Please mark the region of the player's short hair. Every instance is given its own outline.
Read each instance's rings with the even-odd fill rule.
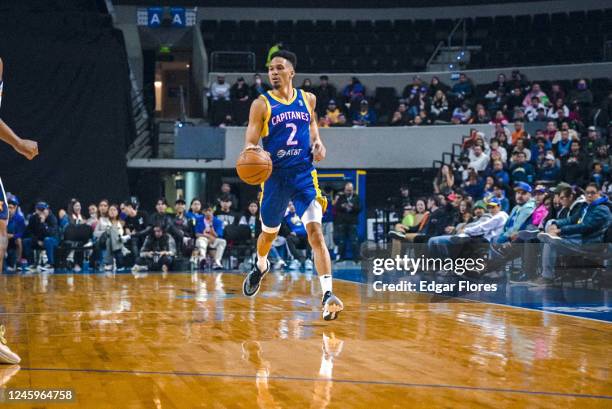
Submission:
[[[281,50],[274,52],[271,57],[271,59],[275,58],[276,57],[280,57],[285,59],[291,63],[294,69],[298,68],[297,67],[297,58],[296,54],[290,51],[284,50]]]

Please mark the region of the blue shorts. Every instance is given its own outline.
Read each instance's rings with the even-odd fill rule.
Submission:
[[[6,195],[1,179],[0,180],[0,220],[8,220],[9,218],[8,204]]]
[[[301,218],[312,202],[316,200],[320,203],[324,212],[327,206],[327,200],[321,193],[318,183],[318,179],[316,169],[312,165],[285,169],[278,169],[274,170],[269,178],[262,186],[262,192],[260,202],[260,213],[263,226],[273,229],[280,226],[286,212],[289,201],[292,201],[295,207],[297,215]]]

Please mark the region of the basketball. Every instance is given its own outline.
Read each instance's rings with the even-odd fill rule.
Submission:
[[[254,150],[250,149],[242,152],[237,160],[236,167],[237,173],[241,180],[250,185],[258,185],[266,181],[269,177],[272,171],[272,162],[268,153],[262,149]]]

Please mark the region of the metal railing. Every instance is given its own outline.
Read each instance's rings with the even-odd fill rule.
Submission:
[[[226,72],[255,72],[256,64],[256,57],[253,52],[231,51],[215,51],[211,53],[211,67],[210,71],[219,72],[225,71]]]

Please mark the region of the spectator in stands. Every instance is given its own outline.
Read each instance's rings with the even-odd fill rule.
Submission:
[[[313,270],[313,263],[310,257],[310,251],[307,233],[305,227],[300,218],[296,213],[296,211],[292,201],[290,201],[288,205],[286,214],[284,220],[290,231],[290,232],[286,237],[288,247],[293,259],[289,266],[290,269],[297,270],[302,266],[307,270]],[[300,250],[306,250],[306,255],[299,251]]]
[[[227,243],[223,238],[223,222],[214,215],[212,205],[205,205],[203,212],[204,216],[201,224],[196,223],[196,252],[197,264],[199,265],[206,259],[208,247],[216,250],[213,265],[213,269],[223,269],[221,262]],[[195,208],[199,207],[196,204]]]
[[[128,200],[124,202],[124,209],[126,216],[124,222],[124,235],[130,235],[129,241],[125,245],[131,252],[134,257],[137,257],[147,234],[151,230],[148,227],[148,220],[149,218],[147,213],[139,208],[139,202],[134,196]]]
[[[372,126],[376,125],[376,115],[373,109],[370,108],[367,100],[363,99],[360,104],[359,110],[354,113],[352,123],[354,127],[365,127]]]
[[[589,182],[596,183],[600,190],[607,181],[608,183],[608,173],[604,172],[602,164],[599,162],[594,162],[591,166],[591,177],[589,178]]]
[[[164,231],[175,236],[176,236],[175,232],[173,228],[173,222],[172,217],[167,211],[168,206],[167,201],[165,197],[162,197],[157,200],[155,207],[156,211],[149,216],[148,223],[148,228],[147,235],[150,231],[155,225],[160,225],[163,227]]]
[[[416,201],[414,209],[412,206],[405,206],[401,223],[396,224],[394,229],[389,232],[389,236],[392,240],[392,256],[394,257],[402,253],[401,249],[403,242],[411,242],[417,234],[422,230],[428,221],[429,213],[427,210],[427,206],[425,199],[421,198]]]
[[[587,207],[578,214],[562,219],[553,220],[544,233],[538,234],[538,239],[544,243],[542,258],[542,275],[534,284],[549,285],[553,283],[555,276],[554,270],[558,254],[579,254],[580,247],[586,244],[602,243],[606,231],[612,222],[612,216],[609,206],[608,198],[601,194],[596,184],[590,182],[585,189]]]
[[[545,184],[550,186],[555,184],[559,182],[561,174],[560,167],[557,165],[555,156],[551,153],[545,154],[545,160],[538,170],[537,175],[537,182]]]
[[[438,95],[438,91],[441,91],[444,96],[450,91],[450,87],[444,83],[439,80],[439,77],[435,76],[433,76],[429,85],[428,92],[429,96],[433,98],[437,93]]]
[[[533,103],[533,98],[536,97],[538,98],[538,103],[542,103],[544,105],[548,104],[549,99],[545,93],[541,89],[539,83],[534,83],[531,88],[530,92],[527,93],[522,102],[522,105],[526,108]]]
[[[214,102],[221,100],[230,101],[230,85],[225,82],[225,78],[222,74],[217,76],[217,81],[211,84],[208,95],[212,100]]]
[[[414,126],[425,125],[431,125],[432,121],[429,117],[426,110],[421,110],[415,118],[409,123]]]
[[[123,244],[129,239],[129,236],[124,235],[123,223],[120,219],[119,214],[119,206],[115,204],[110,204],[108,212],[108,219],[110,223],[105,232],[105,248],[103,264],[104,262],[104,270],[111,271],[116,267],[120,268],[124,267],[124,256],[130,252]]]
[[[467,102],[463,101],[460,107],[455,108],[452,115],[451,122],[454,124],[467,124],[470,120],[472,116],[472,112],[467,103]]]
[[[76,199],[71,199],[71,200],[67,207],[67,212],[61,217],[59,221],[60,229],[62,231],[70,224],[85,224],[85,219],[81,212],[82,208],[80,202]]]
[[[514,130],[511,135],[511,143],[512,145],[516,145],[517,140],[522,139],[529,139],[529,135],[526,130],[525,130],[523,121],[519,120],[516,120],[514,124]]]
[[[320,78],[320,85],[316,88],[315,93],[317,97],[318,114],[322,117],[325,112],[325,110],[331,100],[336,100],[337,96],[337,91],[335,87],[329,83],[329,79],[327,75],[322,75]]]
[[[565,131],[568,133],[570,139],[573,140],[579,140],[579,136],[576,130],[571,128],[570,124],[567,120],[560,123],[560,130],[557,131],[552,141],[553,144],[557,143],[561,138],[562,140],[562,132]]]
[[[517,140],[515,145],[513,149],[513,159],[516,152],[523,152],[525,155],[526,161],[531,161],[531,150],[527,148],[527,144],[526,139],[521,138]]]
[[[91,229],[95,229],[95,225],[97,224],[98,216],[98,209],[96,205],[97,204],[92,203],[88,205],[88,212],[89,216],[86,221],[86,225],[87,224],[93,228]]]
[[[428,199],[427,208],[428,206],[429,214],[427,220],[422,229],[420,229],[418,234],[413,238],[413,242],[418,243],[428,243],[429,238],[442,235],[447,234],[447,229],[454,227],[454,212],[451,210],[452,206],[448,205],[443,201],[445,196],[439,195],[434,195]]]
[[[149,270],[167,272],[170,268],[176,255],[176,244],[172,236],[165,231],[162,225],[157,225],[153,226],[151,233],[146,237],[135,265],[132,270],[134,272]]]
[[[508,162],[507,161],[508,155],[507,151],[504,147],[500,145],[499,140],[498,138],[492,138],[490,142],[490,156],[494,154],[494,153],[498,153],[500,160],[504,163]]]
[[[309,78],[305,78],[302,83],[301,87],[300,87],[303,91],[311,93],[315,93],[315,89],[313,85],[312,86],[312,82]]]
[[[491,85],[489,89],[490,91],[488,92],[495,92],[499,90],[503,90],[504,92],[508,92],[510,87],[510,86],[506,80],[506,78],[505,74],[501,73],[497,76],[496,82],[495,80]]]
[[[243,77],[239,77],[234,85],[233,84],[230,90],[230,96],[232,103],[232,113],[234,121],[240,126],[244,126],[248,121],[248,115],[250,104],[250,90]]]
[[[539,98],[535,96],[531,98],[531,103],[526,107],[525,111],[525,115],[529,122],[536,120],[539,114],[542,110],[545,110],[545,106],[541,103]]]
[[[488,113],[486,112],[485,108],[481,106],[481,107],[477,108],[477,112],[476,115],[470,123],[482,124],[486,124],[490,122],[491,120]]]
[[[590,108],[593,103],[593,95],[591,91],[588,87],[587,83],[585,79],[580,79],[576,85],[576,89],[571,92],[569,98],[569,102],[578,104],[584,108]]]
[[[324,114],[319,121],[319,127],[333,127],[344,126],[346,123],[346,118],[344,114],[341,110],[337,105],[335,99],[330,99],[326,110]]]
[[[514,153],[514,162],[510,168],[510,174],[512,183],[516,184],[517,182],[532,183],[535,173],[533,166],[527,162],[525,152],[523,151],[519,151]],[[531,190],[528,191],[531,193]]]
[[[36,204],[34,213],[29,217],[26,232],[26,237],[23,242],[24,248],[24,252],[30,263],[34,262],[32,251],[34,249],[45,250],[47,259],[42,268],[42,269],[51,273],[54,269],[54,255],[55,249],[58,245],[59,241],[59,229],[57,219],[50,209],[48,203],[40,201]]]
[[[546,128],[543,133],[547,139],[548,143],[549,141],[551,144],[555,136],[558,131],[556,122],[554,121],[548,121],[546,127]]]
[[[504,185],[508,185],[510,182],[510,176],[508,172],[504,168],[504,163],[500,160],[494,160],[493,163],[492,175],[497,183]]]
[[[173,222],[174,230],[177,234],[177,238],[176,242],[177,248],[177,256],[186,255],[191,255],[195,246],[195,220],[186,216],[186,203],[181,197],[175,201],[175,213]]]
[[[260,95],[271,89],[271,88],[268,84],[263,81],[260,74],[255,74],[253,78],[253,85],[251,85],[251,91],[250,93],[252,98],[256,98]]]
[[[433,182],[433,190],[435,194],[447,194],[453,188],[454,184],[454,175],[451,171],[449,165],[443,164],[440,168]]]
[[[357,77],[352,77],[351,83],[346,86],[343,91],[343,95],[347,103],[351,104],[351,110],[357,104],[364,100],[365,96],[365,87],[361,83]]]
[[[589,158],[593,158],[596,153],[599,146],[604,144],[604,141],[600,137],[599,133],[593,125],[588,128],[588,132],[586,138],[583,138],[583,143],[585,152]]]
[[[612,156],[608,153],[609,151],[608,145],[601,143],[597,148],[597,150],[591,161],[591,165],[596,162],[602,164],[602,170],[604,173],[612,176]]]
[[[559,100],[564,101],[565,99],[565,93],[564,91],[558,83],[553,83],[551,86],[551,92],[550,90],[549,100],[557,105]]]
[[[562,179],[568,183],[574,185],[582,185],[587,176],[588,163],[586,157],[580,148],[580,141],[572,141],[570,147],[570,151],[568,155],[562,159]]]
[[[558,196],[560,207],[556,212],[555,219],[561,220],[569,217],[570,218],[574,217],[582,212],[582,211],[587,205],[585,196],[578,198],[575,191],[567,184],[565,184],[561,187],[555,188],[555,192]]]
[[[572,139],[570,138],[570,134],[568,130],[562,130],[560,133],[561,138],[555,142],[553,139],[553,150],[556,156],[563,160],[569,155],[571,147]]]
[[[513,110],[517,107],[521,107],[523,101],[525,97],[521,88],[519,87],[515,87],[510,93],[510,94],[507,100],[508,110]]]
[[[499,125],[503,127],[508,124],[508,120],[504,114],[502,110],[496,110],[495,115],[495,116],[491,121],[492,124]]]
[[[237,225],[239,220],[238,216],[232,209],[232,197],[228,194],[219,197],[219,205],[217,209],[214,213],[215,217],[222,221],[224,229],[230,226]]]
[[[475,169],[469,167],[468,179],[462,184],[462,188],[466,194],[477,200],[482,199],[484,192],[484,184],[483,180]],[[487,156],[483,154],[483,156]]]
[[[565,117],[569,116],[569,109],[565,104],[563,99],[561,98],[556,98],[558,99],[554,100],[554,104],[548,108],[547,113],[547,117],[551,119],[555,119],[555,120],[559,118],[558,111],[562,110]]]
[[[24,215],[19,210],[19,203],[16,197],[11,197],[8,201],[9,220],[7,226],[8,241],[7,254],[7,262],[8,266],[7,271],[13,271],[16,269],[17,263],[21,263],[24,252],[23,251],[23,240],[26,230],[26,223]]]
[[[352,259],[357,262],[360,256],[358,246],[357,227],[359,214],[361,210],[361,206],[359,197],[354,191],[353,183],[349,182],[345,184],[344,191],[337,195],[333,204],[335,211],[334,229],[335,233],[335,241],[339,247],[339,256],[341,261],[347,256],[346,252],[348,246],[351,248]]]
[[[482,146],[476,145],[470,149],[469,155],[470,161],[469,167],[472,168],[478,172],[483,172],[487,168],[489,161],[489,156],[484,153]]]
[[[438,121],[443,122],[448,122],[450,119],[449,104],[445,93],[440,89],[438,89],[433,96],[429,109],[431,114],[431,118],[434,122]]]
[[[510,209],[510,202],[506,196],[506,192],[503,184],[496,182],[493,186],[493,195],[489,200],[494,198],[498,200],[500,204],[501,208],[504,212],[508,213]]]
[[[220,188],[220,192],[216,199],[216,204],[220,206],[222,198],[228,198],[231,203],[230,210],[236,211],[239,207],[238,198],[232,193],[230,184],[226,182],[223,182]]]
[[[469,99],[473,96],[474,92],[474,87],[471,80],[467,76],[465,73],[461,73],[459,78],[459,82],[455,84],[452,88],[452,93],[460,100],[464,100]]]
[[[407,110],[406,104],[404,100],[400,100],[397,110],[393,114],[390,120],[390,126],[406,126],[410,124],[410,116]]]
[[[256,240],[259,235],[261,231],[261,221],[259,215],[259,203],[255,200],[251,200],[244,214],[240,218],[238,225],[248,225],[251,232],[251,239]]]

